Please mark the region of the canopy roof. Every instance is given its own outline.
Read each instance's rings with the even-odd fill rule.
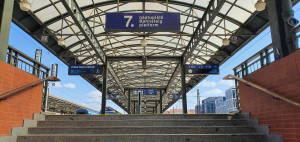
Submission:
[[[249,0],[226,0],[221,9],[216,11],[207,8],[210,2],[222,2],[222,0],[169,0],[168,2],[165,0],[120,0],[119,5],[119,12],[168,12],[180,12],[180,18],[181,29],[180,33],[168,32],[105,32],[105,12],[118,12],[118,7],[117,0],[76,0],[79,7],[97,39],[111,66],[111,69],[108,78],[108,93],[119,94],[124,97],[118,100],[112,100],[123,108],[127,108],[127,96],[124,92],[124,89],[141,88],[155,88],[166,89],[168,93],[164,93],[163,104],[164,109],[168,109],[176,100],[168,99],[167,94],[174,93],[180,93],[181,89],[179,65],[181,56],[186,56],[185,51],[190,42],[193,35],[203,16],[206,10],[209,14],[217,12],[215,17],[207,30],[203,35],[196,47],[187,59],[186,64],[222,64],[231,56],[263,30],[267,27],[268,20],[266,10],[261,12],[255,11],[254,5],[257,1]],[[102,64],[95,51],[72,17],[72,13],[70,13],[62,1],[58,0],[34,0],[31,11],[27,12],[21,11],[17,3],[15,3],[13,21],[17,24],[64,62],[68,65],[75,64]],[[186,86],[188,92],[191,89],[207,76],[205,75],[188,75],[186,78],[187,85]],[[102,75],[82,75],[86,80],[101,91],[102,87]],[[238,37],[238,41],[227,46],[222,46],[222,41],[225,37],[229,38],[233,35]],[[141,56],[148,56],[147,67],[147,75],[142,75],[143,70]],[[58,46],[56,40],[62,37],[66,40],[65,46]],[[149,44],[145,47],[141,46],[140,42],[145,36]],[[49,35],[49,42],[41,42],[41,35]],[[150,110],[156,103],[146,103]],[[159,100],[158,96],[153,97],[146,100]]]

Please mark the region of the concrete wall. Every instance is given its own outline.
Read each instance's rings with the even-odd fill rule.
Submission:
[[[261,125],[270,125],[270,132],[274,134],[282,134],[284,137],[284,142],[300,142],[300,108],[289,104],[285,102],[272,97],[269,95],[250,86],[245,85],[244,83],[240,83],[239,88],[240,101],[241,105],[242,112],[250,112],[250,118],[258,118]],[[300,103],[300,51],[296,51],[296,52],[280,60],[275,62],[268,66],[256,71],[245,78],[247,80],[262,86],[287,97],[296,100]]]
[[[11,135],[11,127],[19,127],[23,126],[23,119],[32,119],[33,113],[40,113],[43,87],[43,84],[41,84],[36,86],[20,92],[13,95],[13,96],[9,97],[5,100],[0,100],[0,136],[7,136]],[[10,65],[0,61],[0,94],[1,94],[14,89],[39,80],[38,78],[28,73],[21,70]]]

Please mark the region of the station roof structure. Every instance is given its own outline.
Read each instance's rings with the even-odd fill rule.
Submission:
[[[18,4],[19,0],[15,0],[13,16],[13,22],[20,26],[26,32],[43,45],[67,65],[82,64],[88,65],[97,64],[102,64],[105,59],[109,63],[108,89],[108,93],[122,95],[121,99],[113,101],[121,107],[126,110],[127,104],[127,97],[123,90],[135,88],[148,88],[165,89],[166,91],[163,96],[163,108],[165,110],[178,100],[168,99],[167,94],[172,93],[180,93],[181,89],[180,76],[180,59],[184,59],[184,64],[222,64],[263,30],[268,26],[267,10],[257,12],[254,6],[257,1],[249,0],[119,0],[119,5],[117,0],[76,0],[78,10],[82,12],[84,18],[81,18],[88,24],[97,40],[100,45],[100,50],[95,50],[95,48],[86,37],[86,33],[74,19],[74,13],[67,6],[67,1],[63,0],[34,0],[30,11],[25,12],[20,9]],[[105,12],[179,12],[181,29],[179,32],[107,32],[105,28]],[[186,82],[187,92],[195,86],[208,75],[186,75]],[[80,75],[86,80],[95,87],[101,91],[102,89],[102,75]],[[233,36],[237,37],[236,41],[230,43],[227,47],[222,44],[222,39],[231,37]],[[56,41],[61,37],[65,39],[65,45],[60,47]],[[147,67],[142,67],[142,57],[147,57]],[[145,37],[149,45],[143,47],[140,42]],[[40,40],[43,35],[50,37],[47,42]],[[147,75],[142,74],[145,68]],[[149,107],[155,104],[150,102]]]
[[[48,111],[56,112],[59,113],[63,112],[64,113],[70,114],[74,114],[77,110],[81,108],[86,109],[92,111],[96,113],[100,111],[99,110],[95,110],[81,105],[75,103],[58,97],[53,95],[49,94],[48,101]]]

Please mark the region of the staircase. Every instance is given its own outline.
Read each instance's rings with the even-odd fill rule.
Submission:
[[[195,115],[107,115],[103,116],[95,115],[46,115],[45,120],[43,121],[37,121],[37,127],[29,127],[27,133],[22,135],[17,135],[17,142],[186,142],[241,142],[280,142],[281,137],[273,135],[269,135],[268,127],[264,126],[258,126],[258,123],[256,119],[249,119],[248,114],[233,115],[227,114],[197,114]]]

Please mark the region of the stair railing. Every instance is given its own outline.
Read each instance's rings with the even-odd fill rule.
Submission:
[[[222,79],[227,80],[235,80],[240,81],[255,88],[264,92],[274,97],[279,98],[279,99],[284,101],[290,104],[300,107],[300,102],[298,102],[296,101],[281,95],[272,91],[261,86],[251,82],[238,77],[230,74],[226,76]]]
[[[45,78],[41,80],[36,81],[23,86],[12,90],[2,94],[0,94],[0,100],[3,100],[12,95],[13,95],[18,92],[22,91],[31,87],[33,87],[39,84],[45,83],[43,82],[46,81],[60,81],[60,79],[54,76],[50,76],[50,77]]]

